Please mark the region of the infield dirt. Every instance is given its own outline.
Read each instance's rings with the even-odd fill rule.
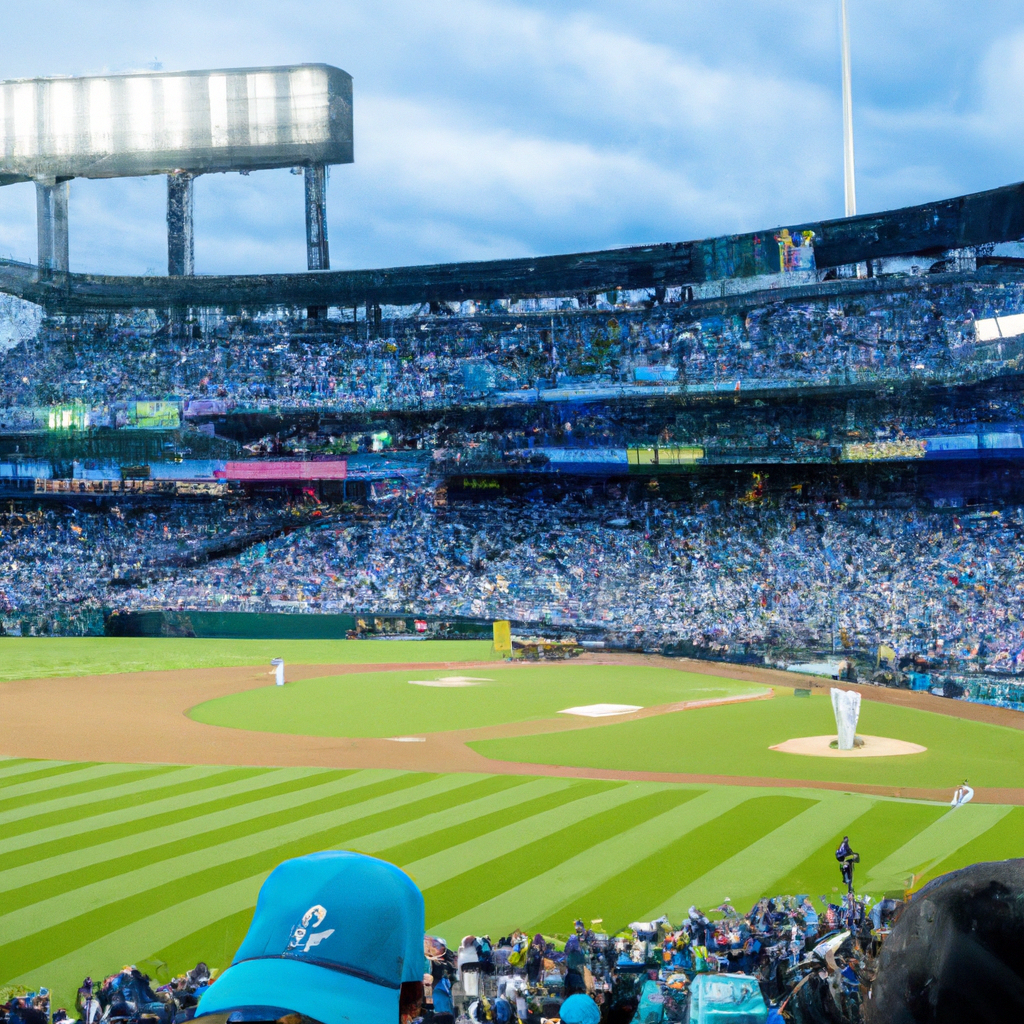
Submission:
[[[521,763],[490,759],[466,746],[472,741],[607,727],[615,723],[719,703],[772,699],[774,693],[660,705],[609,720],[560,717],[477,728],[423,734],[423,742],[397,744],[388,739],[316,737],[244,730],[203,724],[188,717],[187,712],[197,704],[231,694],[268,685],[267,669],[263,665],[33,679],[0,683],[0,714],[5,724],[0,756],[150,763],[400,769],[414,771],[539,775],[599,779],[824,789],[928,800],[948,800],[947,789],[903,788],[834,782],[722,775],[624,771]],[[1024,714],[1001,708],[950,700],[928,694],[843,683],[842,687],[859,691],[863,698],[958,718],[1024,730]],[[589,655],[582,663],[659,666],[787,688],[800,685],[827,691],[832,682],[767,669],[637,655]],[[291,665],[288,674],[294,680],[392,670],[429,669],[515,671],[518,666],[479,662],[313,665]],[[978,788],[975,802],[1024,805],[1024,788]]]

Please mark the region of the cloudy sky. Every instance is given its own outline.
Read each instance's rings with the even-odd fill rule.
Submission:
[[[692,238],[843,215],[838,0],[329,0],[202,0],[49,0],[4,0],[0,78],[325,62],[354,75],[355,163],[332,170],[328,206],[332,266],[337,269],[539,254]],[[864,213],[984,189],[1024,178],[1024,4],[1010,0],[850,0],[858,207]],[[199,178],[196,188],[196,260],[199,273],[303,270],[305,263],[301,177],[276,171]],[[165,185],[161,177],[112,181],[71,183],[71,261],[73,270],[119,273],[166,272]],[[0,256],[35,261],[34,186],[0,188]]]

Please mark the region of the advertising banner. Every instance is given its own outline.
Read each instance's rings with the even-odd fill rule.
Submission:
[[[230,481],[249,482],[296,482],[326,480],[345,480],[347,476],[347,460],[308,462],[284,460],[254,460],[242,462],[226,462],[223,471],[217,471],[216,475]]]
[[[128,421],[130,425],[143,429],[177,429],[180,425],[180,412],[178,403],[169,401],[140,401],[128,404]]]

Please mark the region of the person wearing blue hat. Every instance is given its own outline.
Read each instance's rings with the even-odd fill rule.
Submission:
[[[196,1010],[196,1019],[218,1015],[228,1024],[302,1017],[324,1024],[397,1024],[416,1015],[423,995],[425,911],[422,895],[410,877],[393,865],[365,855],[342,851],[325,851],[286,861],[273,870],[261,888],[250,929],[229,966],[203,994]]]
[[[601,1017],[601,1012],[595,1001],[587,994],[582,978],[570,980],[567,974],[566,985],[567,998],[561,1003],[559,1014],[560,1020],[565,1024],[599,1024]]]

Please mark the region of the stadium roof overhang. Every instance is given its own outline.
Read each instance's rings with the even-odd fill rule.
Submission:
[[[1024,182],[987,191],[882,213],[808,223],[719,238],[542,257],[368,270],[266,275],[168,277],[120,277],[66,273],[41,276],[34,266],[0,260],[0,290],[59,311],[137,308],[319,306],[390,305],[590,294],[617,289],[653,289],[700,284],[712,281],[773,275],[777,286],[791,274],[794,285],[807,279],[799,271],[822,270],[890,257],[940,254],[952,250],[1024,238]]]

